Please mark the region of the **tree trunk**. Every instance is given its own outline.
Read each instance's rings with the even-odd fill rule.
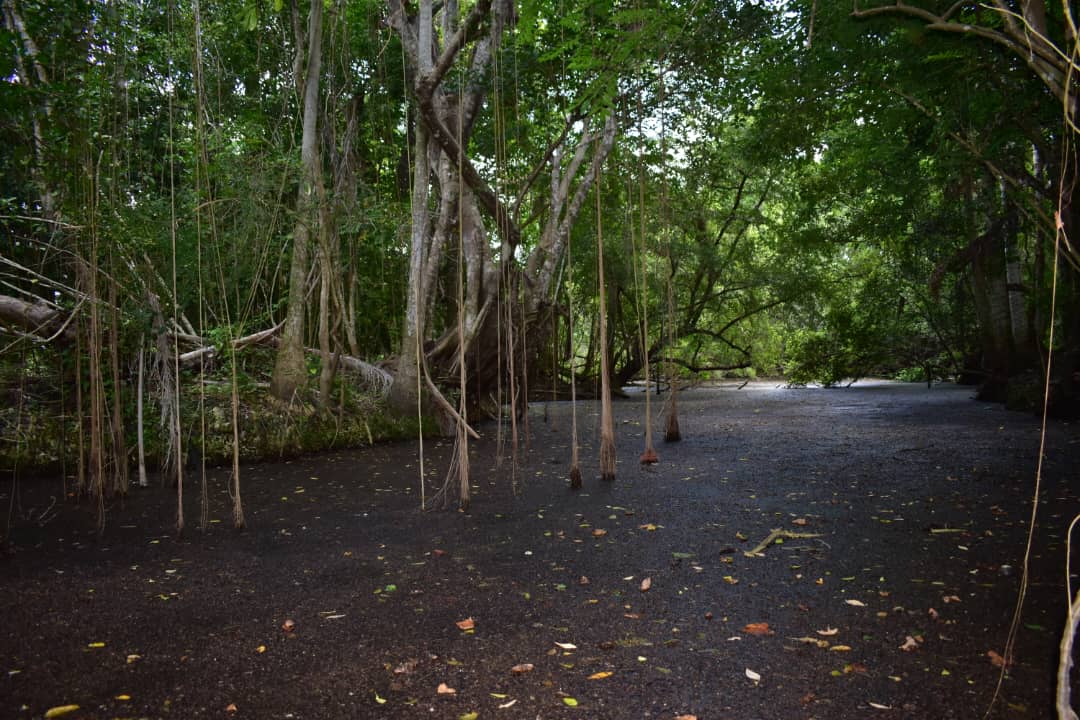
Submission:
[[[307,374],[304,359],[304,331],[306,308],[306,280],[310,263],[310,240],[316,213],[317,174],[321,173],[319,162],[317,124],[319,109],[319,85],[321,62],[322,16],[323,3],[319,0],[312,0],[309,14],[307,46],[307,67],[302,89],[303,104],[303,129],[301,151],[301,180],[298,193],[289,281],[289,294],[286,318],[283,328],[282,341],[277,353],[270,389],[272,396],[289,402],[306,381]],[[299,46],[303,38],[297,37]]]

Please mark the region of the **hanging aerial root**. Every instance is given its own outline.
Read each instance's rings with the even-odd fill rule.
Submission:
[[[673,411],[668,414],[667,419],[665,437],[665,442],[677,442],[681,441],[681,435],[678,417],[673,410]]]
[[[648,447],[639,458],[641,465],[650,465],[658,463],[659,459],[657,453],[653,448]]]
[[[615,449],[614,438],[606,434],[602,434],[600,449],[600,462],[601,480],[610,482],[615,480],[616,472],[616,453]]]
[[[575,464],[571,467],[569,472],[570,486],[571,489],[579,489],[582,487],[583,483],[580,467]]]

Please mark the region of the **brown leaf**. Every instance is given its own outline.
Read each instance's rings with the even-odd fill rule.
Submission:
[[[513,666],[511,669],[511,673],[516,675],[520,675],[528,673],[534,670],[534,665],[531,663],[523,663]]]
[[[757,623],[750,623],[744,626],[743,631],[744,632],[750,635],[755,635],[759,636],[764,635],[770,635],[774,634],[767,622],[761,622]]]
[[[225,711],[228,713],[235,713],[239,710],[235,703],[231,703],[225,707]]]
[[[588,676],[587,680],[598,680],[607,678],[613,675],[613,671],[600,671]]]
[[[582,575],[579,580],[579,584],[582,585],[586,585],[590,582],[588,577],[583,575]]]
[[[464,631],[474,629],[475,623],[473,619],[470,617],[463,620],[455,622],[458,628]]]
[[[839,631],[837,628],[829,627],[823,630],[816,630],[817,634],[828,637],[837,635]]]
[[[292,632],[295,628],[296,624],[291,618],[287,618],[281,625],[281,629],[286,632]]]
[[[437,556],[438,557],[444,556],[448,554],[447,551],[440,549],[437,548],[432,551],[433,555]]]
[[[989,650],[986,654],[990,659],[992,664],[996,667],[1004,667],[1008,664],[1005,658],[1004,658],[994,650]]]
[[[640,589],[643,593],[647,591],[651,588],[652,582],[651,577],[647,577],[642,580],[640,585]]]
[[[450,687],[445,683],[440,683],[437,688],[437,694],[444,695],[452,695],[456,694],[456,690]]]
[[[804,526],[808,525],[808,519],[800,517],[792,520],[792,524],[799,526]]]
[[[608,534],[608,530],[597,528],[592,531],[592,535],[595,537],[602,537]]]
[[[928,609],[928,614],[932,620],[939,620],[939,615],[938,611],[932,607]]]
[[[810,691],[800,698],[799,702],[803,705],[808,705],[813,702],[817,698],[814,692]]]
[[[674,720],[698,720],[697,715],[687,714],[676,716]]]

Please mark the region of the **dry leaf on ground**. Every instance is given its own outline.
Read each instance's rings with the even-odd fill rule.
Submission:
[[[770,635],[775,633],[770,628],[768,622],[760,622],[756,623],[750,623],[744,626],[743,631],[744,632],[751,635]]]
[[[457,627],[462,630],[465,631],[475,628],[475,621],[470,617],[463,620],[456,622]]]

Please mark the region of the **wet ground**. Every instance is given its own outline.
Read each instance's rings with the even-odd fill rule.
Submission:
[[[472,443],[473,504],[468,512],[419,512],[418,446],[401,444],[243,468],[244,532],[232,530],[226,472],[210,478],[211,524],[199,531],[198,489],[189,488],[184,534],[175,535],[175,490],[155,486],[108,505],[105,534],[96,536],[93,507],[60,502],[61,481],[22,483],[14,503],[9,481],[0,490],[4,506],[11,505],[10,551],[0,565],[0,718],[41,718],[51,707],[79,705],[65,717],[108,718],[731,718],[975,718],[991,707],[1020,583],[1039,445],[1039,419],[972,400],[969,388],[870,383],[846,389],[790,389],[762,382],[691,390],[679,396],[683,442],[667,446],[656,418],[659,465],[642,468],[644,396],[615,402],[619,474],[613,485],[598,480],[596,404],[580,404],[584,490],[568,491],[570,405],[533,406],[529,442],[514,467],[508,445],[498,465],[496,425],[481,426],[484,440]],[[990,718],[1053,718],[1053,689],[1066,597],[1065,543],[1068,524],[1079,508],[1080,426],[1057,423],[1050,426],[1029,586],[1008,670]],[[451,446],[428,439],[424,446],[429,493],[442,482]],[[745,555],[776,529],[786,531],[757,557]]]

